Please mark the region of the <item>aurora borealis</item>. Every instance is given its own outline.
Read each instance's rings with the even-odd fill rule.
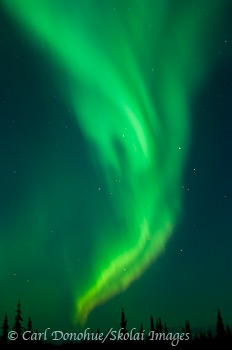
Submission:
[[[43,300],[54,298],[53,309],[68,295],[72,299],[68,307],[72,309],[70,317],[84,325],[93,310],[128,289],[134,281],[139,279],[143,274],[164,252],[171,236],[183,218],[183,183],[193,136],[194,122],[191,109],[200,89],[206,84],[219,60],[214,50],[224,32],[224,26],[215,26],[214,18],[225,19],[228,1],[172,1],[150,0],[139,1],[83,0],[3,0],[3,12],[10,24],[17,27],[26,49],[36,53],[35,66],[30,68],[31,72],[41,66],[48,67],[40,79],[38,72],[31,78],[25,74],[23,103],[19,102],[17,114],[24,115],[17,126],[21,139],[12,134],[12,139],[18,147],[10,154],[17,153],[17,166],[10,169],[11,177],[18,179],[19,184],[12,203],[6,209],[1,228],[4,232],[2,240],[3,257],[12,238],[14,242],[8,254],[16,260],[21,256],[17,272],[12,261],[11,275],[23,274],[33,276],[36,270],[37,280],[30,295],[40,286],[48,285],[52,274],[53,286],[49,291],[43,286]],[[31,105],[25,95],[35,85],[35,99]],[[33,277],[24,277],[29,283],[33,283]],[[49,99],[50,107],[45,105]]]

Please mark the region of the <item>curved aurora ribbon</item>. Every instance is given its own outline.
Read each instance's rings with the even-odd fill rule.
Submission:
[[[136,0],[123,2],[119,1],[79,0],[3,0],[6,7],[26,28],[31,37],[41,39],[51,48],[58,66],[63,68],[67,82],[67,96],[72,102],[76,112],[76,118],[91,152],[93,164],[104,169],[105,178],[110,205],[117,224],[113,227],[104,227],[94,233],[99,239],[99,247],[96,247],[93,270],[89,274],[89,283],[77,292],[77,317],[83,324],[93,308],[126,288],[154,261],[164,248],[168,238],[180,212],[182,171],[187,149],[186,145],[189,134],[189,103],[195,87],[204,76],[210,53],[206,51],[205,44],[208,38],[203,29],[209,25],[205,19],[205,10],[217,12],[221,1],[186,1]],[[109,241],[102,238],[102,231],[108,231]],[[198,58],[198,52],[203,52],[200,62]]]

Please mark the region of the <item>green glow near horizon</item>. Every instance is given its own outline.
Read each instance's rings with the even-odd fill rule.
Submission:
[[[119,230],[115,230],[113,222],[111,228],[102,226],[101,230],[92,233],[99,238],[99,243],[95,248],[92,270],[88,272],[88,283],[75,291],[77,303],[77,318],[81,323],[85,322],[89,314],[95,307],[127,288],[158,256],[162,252],[180,213],[181,207],[181,182],[189,135],[189,106],[195,86],[201,82],[209,60],[209,53],[205,52],[204,58],[197,62],[198,52],[204,50],[204,45],[205,9],[217,10],[218,1],[194,1],[184,2],[153,0],[120,2],[122,1],[26,0],[4,0],[5,5],[12,14],[19,19],[33,40],[43,40],[51,49],[58,68],[65,73],[67,85],[67,99],[71,101],[76,113],[76,119],[88,144],[93,166],[104,168],[105,180],[105,190],[109,195],[109,199]]]

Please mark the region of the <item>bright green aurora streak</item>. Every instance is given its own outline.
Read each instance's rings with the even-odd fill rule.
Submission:
[[[84,283],[81,291],[80,284],[75,292],[77,301],[77,319],[83,324],[93,308],[127,288],[157,257],[163,250],[180,213],[182,172],[189,138],[189,107],[196,87],[205,75],[206,69],[212,61],[210,52],[206,52],[205,44],[212,32],[213,24],[205,22],[205,13],[208,9],[216,15],[221,7],[220,1],[133,0],[129,1],[93,0],[3,0],[7,9],[22,23],[33,40],[43,40],[53,53],[58,68],[66,74],[67,96],[75,108],[77,121],[86,140],[94,167],[104,169],[105,179],[110,204],[119,225],[105,228],[103,222],[101,230],[93,233],[99,240],[99,244],[95,248],[92,270],[88,272],[88,284]],[[107,231],[108,240],[101,233]],[[201,51],[201,61],[197,59]]]

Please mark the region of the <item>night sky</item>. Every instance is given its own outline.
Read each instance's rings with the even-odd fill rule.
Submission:
[[[1,294],[0,301],[0,318],[7,314],[12,325],[17,302],[20,297],[24,321],[31,315],[34,327],[42,330],[46,328],[70,330],[86,327],[105,329],[119,326],[121,307],[125,310],[129,328],[138,327],[142,321],[145,329],[149,329],[149,316],[161,317],[169,327],[183,326],[187,318],[192,327],[209,326],[216,322],[217,309],[220,308],[225,323],[232,324],[232,260],[231,256],[232,238],[232,121],[231,117],[232,107],[232,46],[231,3],[225,0],[177,1],[145,0],[141,1],[101,0],[3,0],[0,12],[1,63],[0,68],[1,87],[0,98],[0,233]]]

